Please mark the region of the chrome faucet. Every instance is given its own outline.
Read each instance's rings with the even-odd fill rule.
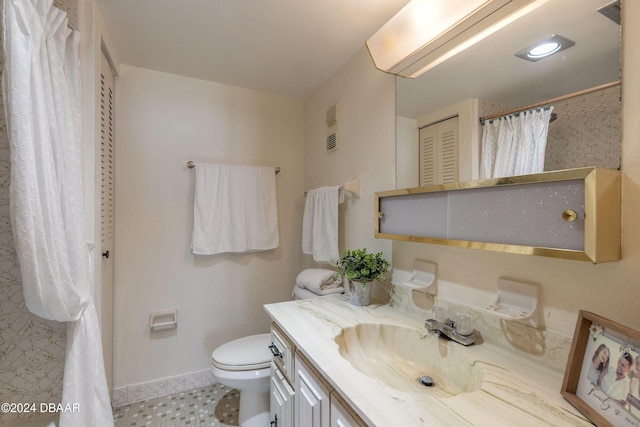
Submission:
[[[473,344],[477,340],[469,318],[465,323],[466,325],[458,330],[454,321],[448,319],[444,322],[440,322],[434,319],[427,319],[425,322],[425,328],[430,332],[435,332],[440,335],[444,334],[446,336],[450,339],[456,342],[466,346]]]

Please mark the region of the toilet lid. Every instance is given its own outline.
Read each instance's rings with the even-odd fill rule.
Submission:
[[[234,340],[222,345],[212,352],[212,361],[213,365],[221,369],[230,370],[243,370],[262,369],[268,367],[272,359],[272,355],[268,347],[271,342],[271,337],[269,333],[244,337]]]

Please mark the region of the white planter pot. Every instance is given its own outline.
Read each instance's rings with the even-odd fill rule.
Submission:
[[[370,305],[371,301],[371,296],[372,282],[368,282],[363,286],[362,282],[354,280],[349,281],[350,285],[351,294],[350,299],[351,304],[358,306],[365,306]]]

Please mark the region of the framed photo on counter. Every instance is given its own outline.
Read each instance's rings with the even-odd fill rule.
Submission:
[[[640,332],[590,312],[580,310],[561,392],[564,398],[574,406],[597,426],[607,426],[640,427]]]

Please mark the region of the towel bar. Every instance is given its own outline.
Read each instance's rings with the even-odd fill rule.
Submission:
[[[190,169],[194,169],[196,167],[196,163],[193,161],[190,160],[186,162],[186,166]],[[274,167],[275,173],[276,174],[280,173],[281,169],[279,166],[275,166],[277,167]]]
[[[345,184],[340,186],[339,189],[341,191],[346,191],[352,194],[354,197],[359,198],[360,196],[360,178],[359,176],[354,179],[354,180],[346,182],[345,183]],[[304,197],[306,197],[309,191],[305,191],[304,193]]]

